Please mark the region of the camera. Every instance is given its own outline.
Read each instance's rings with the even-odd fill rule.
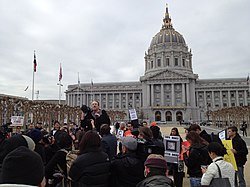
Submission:
[[[12,128],[9,128],[9,125],[13,124],[11,122],[9,123],[3,124],[0,128],[0,132],[2,140],[3,139],[7,138],[8,134],[8,133],[12,132]]]
[[[83,113],[87,114],[88,113],[92,110],[87,106],[86,105],[82,105],[81,109]]]

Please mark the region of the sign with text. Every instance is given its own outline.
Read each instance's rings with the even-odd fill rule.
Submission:
[[[131,121],[134,120],[138,119],[137,116],[136,110],[134,109],[130,109],[129,112],[131,120]]]
[[[24,116],[11,116],[11,123],[13,123],[9,126],[23,126],[24,120]]]

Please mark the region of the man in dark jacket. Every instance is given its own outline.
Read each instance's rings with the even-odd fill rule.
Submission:
[[[101,147],[104,152],[108,154],[110,162],[112,158],[116,155],[117,151],[117,141],[116,137],[112,134],[110,133],[110,129],[111,129],[109,125],[107,124],[102,124],[100,130],[100,135],[102,136],[101,141]]]
[[[136,187],[149,187],[153,186],[162,187],[174,187],[174,184],[172,180],[166,176],[167,167],[167,163],[163,156],[155,154],[150,154],[144,164],[145,168],[145,171],[146,179],[145,179],[136,185]]]
[[[97,132],[100,132],[100,127],[102,124],[106,124],[110,125],[110,119],[108,115],[105,110],[100,109],[99,102],[97,101],[93,101],[91,104],[91,109],[85,110],[82,109],[87,107],[82,107],[81,122],[81,127],[83,127],[85,131],[91,130],[92,128],[96,128]],[[93,124],[92,122],[93,120]]]
[[[131,137],[127,136],[129,137],[125,137],[121,138],[122,150],[122,155],[117,156],[112,160],[111,165],[111,170],[113,183],[112,187],[135,187],[137,183],[144,179],[143,173],[144,169],[143,163],[141,161],[136,155],[137,144],[137,140],[135,138]]]
[[[248,150],[245,142],[240,136],[238,133],[238,130],[236,126],[231,126],[233,127],[228,127],[228,129],[227,131],[229,139],[233,141],[232,142],[233,147],[232,151],[234,154],[238,170],[237,173],[239,180],[239,187],[246,187],[246,183],[244,177],[244,166],[247,160],[247,158]]]

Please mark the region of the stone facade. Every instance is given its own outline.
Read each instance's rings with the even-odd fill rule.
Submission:
[[[185,41],[182,35],[175,30],[172,25],[171,19],[168,12],[168,7],[166,7],[166,12],[163,20],[162,29],[153,38],[149,48],[145,54],[145,71],[144,75],[140,77],[140,82],[122,82],[86,84],[81,84],[69,85],[66,94],[66,103],[70,106],[79,106],[83,104],[90,105],[92,100],[99,100],[101,108],[108,110],[114,110],[123,111],[127,113],[130,108],[135,108],[140,119],[151,121],[156,121],[164,123],[175,123],[180,120],[189,121],[201,121],[209,119],[209,115],[207,115],[207,111],[218,109],[223,107],[238,106],[245,106],[250,104],[249,91],[249,87],[245,79],[236,78],[226,79],[214,79],[200,80],[197,74],[194,74],[192,68],[192,54]]]

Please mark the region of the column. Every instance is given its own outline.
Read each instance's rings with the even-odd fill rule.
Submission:
[[[174,84],[171,84],[171,101],[173,103],[171,103],[173,107],[175,105],[175,101],[174,90]]]
[[[106,92],[106,107],[104,108],[108,109],[108,94]]]
[[[199,92],[197,92],[199,91],[195,92],[196,102],[196,106],[199,107],[200,107],[199,104]]]
[[[135,93],[133,93],[132,96],[133,104],[133,108],[136,108],[135,95]]]
[[[189,83],[187,83],[186,86],[187,100],[187,106],[190,106],[190,94]]]
[[[185,83],[182,83],[182,100],[183,106],[186,106],[185,93]]]
[[[113,92],[112,98],[113,100],[112,105],[112,109],[115,109],[115,94]]]
[[[238,90],[236,90],[236,106],[239,106],[239,99]]]
[[[150,90],[150,85],[146,85],[146,91],[147,95],[143,97],[145,98],[143,100],[146,102],[145,105],[147,107],[151,105],[151,101]]]
[[[73,96],[73,102],[72,106],[75,107],[75,94],[71,95]]]
[[[173,52],[171,52],[170,59],[170,66],[173,67],[174,65],[174,56]]]
[[[101,93],[99,95],[99,104],[101,108],[102,106],[102,104]]]
[[[214,98],[214,92],[213,90],[211,96],[212,94],[212,103],[211,104],[213,105],[211,105],[213,109],[215,106],[214,101],[215,103]]]
[[[223,98],[222,91],[220,91],[220,108],[223,108]]]
[[[244,90],[244,105],[247,106],[248,106],[247,92],[248,91]]]
[[[228,92],[228,107],[231,107],[231,100],[230,89]]]
[[[122,100],[121,93],[119,93],[119,109],[122,109]]]
[[[208,107],[207,106],[206,91],[204,91],[204,108]],[[207,110],[207,109],[206,108],[206,110]]]
[[[126,109],[128,109],[128,93],[126,93]]]
[[[161,106],[162,106],[166,105],[164,103],[164,84],[161,84]]]
[[[152,83],[151,88],[151,106],[154,106],[154,85]]]

